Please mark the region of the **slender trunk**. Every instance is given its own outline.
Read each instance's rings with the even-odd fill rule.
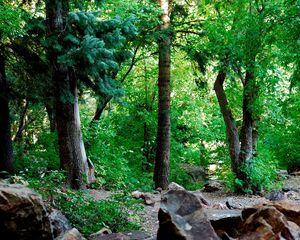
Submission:
[[[160,7],[163,13],[161,17],[162,24],[160,27],[160,32],[161,36],[159,40],[159,65],[158,88],[159,93],[158,98],[158,117],[157,142],[156,157],[155,161],[154,174],[154,178],[155,188],[161,187],[162,189],[166,189],[169,183],[170,153],[170,67],[171,61],[170,57],[171,43],[171,38],[168,32],[170,27],[169,8],[169,0],[159,0]]]
[[[252,102],[253,104],[253,99],[254,75],[252,72],[247,71],[246,73],[244,89],[243,96],[243,122],[240,137],[241,145],[241,149],[239,157],[239,167],[243,169],[243,170],[238,178],[244,181],[246,189],[251,185],[249,176],[250,176],[252,169],[253,147],[253,122],[254,124],[251,106]]]
[[[100,120],[100,116],[101,117],[103,112],[107,105],[112,99],[112,97],[110,96],[105,96],[107,97],[102,97],[101,99],[97,101],[97,108],[94,115],[93,119],[92,119],[91,123],[93,123]]]
[[[239,167],[239,162],[240,146],[238,130],[230,108],[228,102],[226,94],[223,88],[223,84],[225,80],[226,76],[226,71],[224,70],[220,70],[217,76],[216,80],[214,84],[214,88],[219,104],[224,121],[226,127],[226,131],[229,144],[229,151],[231,159],[231,165],[233,172],[237,175],[241,174],[240,173]]]
[[[52,67],[52,75],[54,90],[54,94],[56,122],[58,137],[58,141],[61,166],[67,172],[67,180],[66,185],[75,189],[85,188],[85,179],[89,183],[90,178],[88,169],[89,169],[81,134],[79,115],[77,92],[77,81],[73,70],[62,64],[57,63],[57,53],[49,48],[49,56]],[[68,1],[57,0],[53,1],[48,0],[46,3],[48,26],[48,30],[51,35],[61,35],[64,31],[68,9]]]
[[[51,101],[49,105],[48,103],[45,104],[46,110],[48,117],[50,128],[50,132],[52,132],[52,133],[56,131],[56,121],[54,105],[53,101]]]
[[[8,94],[8,89],[6,80],[5,67],[5,60],[2,49],[0,49],[0,171],[5,171],[9,173],[13,174],[15,170],[14,167],[13,153],[13,149],[11,137],[10,118],[9,109]]]
[[[16,133],[14,141],[17,143],[20,143],[22,139],[23,135],[23,130],[24,132],[26,122],[25,120],[28,108],[28,102],[25,98],[24,101],[22,103],[22,107],[20,113],[20,117],[18,127],[18,129]]]

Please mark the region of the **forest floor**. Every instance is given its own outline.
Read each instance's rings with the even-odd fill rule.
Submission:
[[[267,201],[266,197],[259,196],[255,195],[244,195],[227,192],[224,190],[213,192],[204,192],[200,190],[195,191],[191,192],[198,196],[202,196],[209,203],[210,207],[218,209],[222,209],[226,208],[226,202],[228,202],[235,207],[240,209],[262,203]],[[144,205],[143,210],[139,214],[139,218],[141,226],[141,230],[151,236],[149,239],[154,239],[159,225],[158,218],[158,213],[160,206],[160,201],[161,195],[158,193],[150,195],[154,203],[155,204],[149,205]],[[300,205],[300,176],[289,176],[284,182],[283,189],[290,194],[285,193],[287,201],[290,201]],[[111,195],[111,193],[106,191],[92,190],[91,189],[90,193],[95,200],[101,200],[109,198]]]

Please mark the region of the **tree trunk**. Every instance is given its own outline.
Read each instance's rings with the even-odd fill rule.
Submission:
[[[103,97],[97,101],[97,108],[94,115],[93,119],[92,119],[91,123],[93,123],[100,120],[100,116],[101,117],[103,112],[107,105],[112,99],[112,97],[110,96],[106,96],[104,97]]]
[[[162,12],[161,20],[162,24],[160,28],[159,51],[159,65],[158,88],[159,93],[158,98],[158,117],[157,142],[156,157],[155,161],[154,174],[154,178],[155,188],[161,187],[162,189],[166,189],[169,183],[170,147],[170,67],[171,61],[170,57],[171,43],[171,38],[168,32],[170,27],[169,8],[169,0],[159,0],[159,2]]]
[[[25,128],[26,122],[27,121],[25,121],[28,108],[28,101],[25,99],[24,99],[21,104],[20,116],[19,120],[18,129],[15,136],[14,140],[16,143],[20,143],[22,139],[23,135],[23,132]]]
[[[240,137],[241,144],[241,148],[239,158],[239,168],[244,171],[240,171],[240,176],[236,176],[245,183],[245,188],[249,188],[251,184],[249,176],[250,176],[252,169],[253,147],[253,125],[254,123],[252,114],[251,105],[253,102],[254,76],[255,75],[247,70],[246,73],[244,89],[243,96],[243,122]]]
[[[71,188],[78,189],[84,188],[86,181],[88,184],[91,177],[88,170],[89,169],[81,134],[78,105],[77,92],[77,82],[73,70],[62,64],[57,63],[57,53],[53,50],[49,48],[49,56],[52,67],[52,75],[54,90],[54,104],[58,137],[58,141],[61,166],[67,172],[67,180],[66,185]],[[66,20],[68,12],[68,1],[58,0],[53,1],[47,0],[46,5],[48,26],[48,32],[52,35],[58,36],[64,32]]]
[[[226,131],[229,144],[229,150],[231,161],[231,165],[233,172],[237,175],[239,175],[239,162],[240,146],[238,130],[230,108],[228,102],[226,94],[223,88],[223,84],[225,80],[226,76],[226,71],[224,70],[220,70],[217,76],[216,80],[214,84],[214,88],[219,104],[224,121],[226,127]]]
[[[14,167],[13,153],[13,149],[11,137],[10,120],[9,108],[8,97],[8,89],[6,80],[5,67],[5,60],[2,49],[0,49],[0,171],[5,171],[9,173],[13,174],[15,170]]]

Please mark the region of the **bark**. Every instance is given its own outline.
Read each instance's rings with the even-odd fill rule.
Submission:
[[[52,67],[52,77],[54,89],[54,107],[55,111],[59,150],[61,166],[67,173],[67,186],[76,189],[85,188],[85,182],[89,183],[93,176],[90,176],[89,168],[82,139],[79,115],[77,91],[77,82],[74,71],[64,65],[57,62],[57,53],[49,48],[49,56]],[[58,36],[64,32],[66,18],[68,11],[68,1],[58,0],[54,1],[46,0],[47,25],[49,34]]]
[[[9,98],[8,89],[6,80],[5,65],[5,60],[2,49],[0,49],[0,171],[5,171],[9,173],[13,174],[15,170],[14,168],[13,149],[11,137],[11,130],[10,119],[8,96]]]
[[[110,96],[104,96],[106,97],[102,97],[100,101],[99,99],[97,103],[97,108],[91,123],[93,123],[100,120],[101,117],[103,112],[107,105],[112,99],[112,97]]]
[[[163,13],[161,17],[162,26],[161,24],[160,29],[161,36],[159,40],[159,65],[158,88],[158,121],[157,138],[156,143],[157,143],[155,164],[154,171],[154,178],[155,188],[161,187],[162,189],[166,189],[169,183],[170,147],[170,67],[171,61],[170,57],[171,43],[171,38],[168,32],[170,26],[169,9],[169,0],[159,0],[160,7]]]
[[[20,113],[20,117],[18,127],[18,129],[16,133],[14,141],[17,143],[20,143],[22,139],[23,135],[23,132],[25,128],[26,122],[25,120],[28,108],[28,102],[25,98],[24,101],[23,101]]]
[[[45,106],[49,122],[50,126],[50,132],[55,132],[56,130],[56,119],[54,105],[53,99],[52,101],[50,101],[46,103],[45,102]],[[53,93],[53,90],[52,91]]]
[[[254,122],[251,107],[253,100],[254,74],[248,70],[246,73],[244,89],[243,96],[243,122],[240,137],[241,144],[241,148],[239,158],[239,168],[246,168],[247,174],[244,170],[237,177],[245,182],[245,186],[247,189],[250,185],[250,181],[249,176],[251,173],[252,168],[253,148],[253,126]]]
[[[214,84],[214,88],[219,104],[224,121],[226,128],[226,132],[229,144],[229,150],[231,161],[231,165],[233,172],[239,175],[239,160],[240,146],[238,130],[229,105],[226,94],[223,87],[223,84],[225,80],[226,76],[226,70],[220,70],[217,76],[216,80]]]

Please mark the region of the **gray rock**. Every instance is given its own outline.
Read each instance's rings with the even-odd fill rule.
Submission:
[[[223,190],[225,186],[224,183],[216,180],[210,180],[212,181],[208,181],[204,186],[204,189],[201,191],[206,192],[214,192],[218,191]]]
[[[50,212],[49,218],[53,228],[53,236],[56,237],[63,234],[72,229],[72,227],[69,221],[59,210],[53,209],[52,208],[51,214]]]
[[[110,233],[112,234],[100,235],[96,238],[93,238],[93,240],[130,240],[130,237],[127,236],[121,233]]]
[[[242,219],[241,214],[242,210],[232,210],[212,209],[205,209],[205,212],[209,221],[218,235],[223,238],[226,235],[232,237],[236,237],[238,236],[238,232],[237,230],[241,224],[242,223]]]
[[[160,208],[158,217],[159,219],[159,227],[157,235],[157,240],[175,239],[188,240],[209,239],[213,240],[215,239],[219,239],[211,225],[204,211],[201,203],[197,197],[193,194],[184,190],[171,190],[163,195]]]
[[[42,200],[39,195],[30,189],[22,185],[16,184],[0,184],[0,230],[1,236],[7,236],[6,240],[7,239],[38,240],[47,239],[53,239],[52,228],[46,209]]]
[[[72,229],[61,235],[54,239],[57,240],[86,240],[80,232],[75,228]]]
[[[130,237],[131,240],[148,240],[151,236],[143,232],[139,231],[132,231],[128,232],[125,232],[124,234],[129,237]]]

